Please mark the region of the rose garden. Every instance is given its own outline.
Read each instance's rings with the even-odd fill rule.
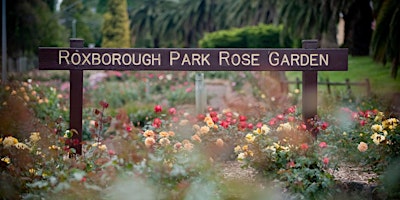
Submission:
[[[399,63],[398,31],[400,2],[394,0],[378,1],[285,1],[179,0],[175,1],[153,0],[122,1],[118,0],[54,0],[8,1],[2,0],[2,67],[0,85],[0,199],[206,199],[400,199],[400,79],[396,79]]]

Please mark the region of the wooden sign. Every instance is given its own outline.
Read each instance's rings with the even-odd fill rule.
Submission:
[[[39,48],[39,69],[46,70],[144,70],[193,71],[347,71],[347,49],[199,49],[187,49],[183,48],[177,49],[147,49],[143,48],[137,49],[114,49],[92,48]]]
[[[301,49],[212,49],[190,48],[159,48],[155,49],[137,48],[129,49],[83,48],[83,39],[70,39],[70,48],[39,48],[39,70],[70,70],[70,129],[74,129],[79,133],[73,135],[72,139],[79,142],[73,142],[71,147],[75,149],[77,154],[82,154],[82,116],[83,94],[83,70],[145,70],[180,71],[303,71],[302,98],[302,111],[303,119],[306,124],[308,129],[312,131],[312,124],[310,120],[314,118],[317,114],[317,71],[346,71],[348,68],[348,49],[318,49],[318,40],[304,40]],[[312,133],[316,138],[316,133]]]

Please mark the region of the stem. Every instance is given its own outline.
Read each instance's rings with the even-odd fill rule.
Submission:
[[[100,113],[99,127],[98,132],[98,143],[100,143],[100,137],[103,127],[103,117],[104,107],[102,107],[102,109]]]

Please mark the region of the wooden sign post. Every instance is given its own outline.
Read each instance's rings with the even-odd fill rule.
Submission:
[[[308,128],[311,128],[309,121],[317,115],[317,71],[347,71],[348,65],[348,50],[335,48],[333,49],[318,49],[318,40],[303,40],[303,48],[297,49],[247,49],[243,48],[233,49],[193,48],[83,48],[83,40],[79,39],[70,39],[70,48],[53,48],[47,47],[39,48],[39,70],[70,70],[70,129],[74,129],[79,133],[74,135],[72,147],[76,149],[77,154],[81,154],[82,147],[81,143],[82,139],[82,109],[83,87],[83,70],[130,70],[179,71],[302,71],[303,75],[302,114]]]

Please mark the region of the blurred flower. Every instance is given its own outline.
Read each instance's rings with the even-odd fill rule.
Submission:
[[[162,122],[160,118],[155,118],[153,121],[152,126],[156,128],[160,128],[162,124]]]
[[[320,142],[319,147],[322,148],[326,148],[327,147],[327,143],[325,142]]]
[[[167,138],[162,138],[159,140],[159,144],[163,146],[169,145],[170,144],[170,140]]]
[[[108,103],[104,101],[100,101],[99,103],[101,107],[105,109],[109,107],[109,104]]]
[[[202,140],[201,139],[199,136],[199,135],[196,134],[194,135],[190,138],[194,141],[201,143]]]
[[[116,155],[116,152],[115,151],[110,149],[111,150],[108,150],[109,157],[110,156]]]
[[[383,128],[381,125],[375,124],[371,126],[371,129],[375,132],[382,132]]]
[[[157,113],[158,113],[162,112],[162,108],[161,105],[157,105],[154,107],[154,111]]]
[[[49,146],[48,149],[51,150],[60,150],[61,148],[55,145],[51,145],[53,146]]]
[[[22,143],[18,142],[20,143],[15,144],[15,147],[18,149],[22,149],[22,150],[26,149],[30,149],[26,144]]]
[[[270,130],[269,126],[265,125],[264,124],[261,128],[261,133],[263,134],[267,134],[271,131]]]
[[[234,151],[236,154],[240,152],[242,149],[240,145],[237,145],[234,149]]]
[[[182,147],[182,143],[178,142],[174,144],[174,149],[178,149],[177,150],[181,148]]]
[[[383,112],[378,112],[376,116],[375,117],[374,121],[378,122],[376,121],[382,121],[382,120],[384,116]]]
[[[244,153],[242,152],[243,153],[239,153],[237,159],[240,161],[244,160],[246,158]]]
[[[15,138],[11,136],[7,136],[9,137],[5,137],[2,143],[5,148],[7,148],[14,145],[18,143],[18,140]]]
[[[292,128],[289,122],[285,122],[287,123],[280,124],[278,128],[276,130],[279,132],[284,131],[286,132],[291,130]]]
[[[162,131],[159,133],[160,137],[166,138],[169,137],[169,133],[165,131]]]
[[[184,119],[180,121],[179,124],[180,126],[184,126],[188,124],[190,122],[188,120]]]
[[[184,149],[188,151],[191,151],[193,148],[193,144],[189,142],[184,144]]]
[[[360,142],[357,147],[357,148],[360,152],[364,152],[368,150],[368,145],[364,142]]]
[[[4,157],[0,160],[2,161],[6,163],[6,164],[10,164],[11,162],[11,161],[9,157]]]
[[[101,151],[107,151],[107,146],[104,144],[103,144],[98,147]]]
[[[174,137],[175,136],[175,132],[171,131],[168,131],[169,138],[170,137]]]
[[[215,143],[218,147],[223,147],[224,145],[224,141],[222,139],[218,138]]]
[[[152,137],[147,137],[145,140],[145,145],[148,149],[149,148],[155,143],[155,139]]]
[[[245,136],[246,141],[249,143],[253,143],[255,139],[255,136],[253,134],[249,133]]]
[[[381,135],[377,133],[374,133],[371,137],[371,138],[376,145],[378,145],[383,141],[385,140],[385,136]]]
[[[295,165],[294,161],[290,161],[287,163],[287,167],[291,168],[295,167]]]
[[[211,118],[211,120],[207,120],[206,122],[208,127],[213,127],[214,126],[214,122]]]
[[[30,136],[30,141],[34,143],[35,143],[41,139],[40,134],[39,132],[32,132]]]
[[[176,110],[175,108],[171,108],[168,110],[169,114],[174,115],[175,115],[177,111]]]
[[[329,163],[329,158],[328,157],[324,157],[323,159],[323,163],[326,165],[330,164]]]
[[[200,126],[197,124],[195,124],[192,126],[195,131],[196,131],[200,130]]]
[[[399,122],[399,120],[395,118],[391,118],[389,119],[388,119],[384,121],[382,121],[382,124],[383,128],[387,129],[385,128],[387,128],[391,130],[395,129],[397,126]]]
[[[321,126],[322,131],[323,130],[326,130],[327,129],[329,125],[328,122],[323,122]]]
[[[155,135],[154,131],[152,130],[146,130],[143,134],[143,136],[148,137],[152,137],[152,139]]]
[[[280,114],[276,116],[276,119],[279,120],[283,120],[284,119],[284,115],[282,114]]]
[[[201,127],[199,132],[201,133],[199,134],[207,134],[210,130],[211,129],[207,126],[203,126]]]
[[[303,143],[300,145],[300,149],[305,150],[307,150],[309,147],[307,143]]]
[[[224,120],[223,122],[222,120],[220,125],[224,128],[228,128],[229,126],[229,122]]]

